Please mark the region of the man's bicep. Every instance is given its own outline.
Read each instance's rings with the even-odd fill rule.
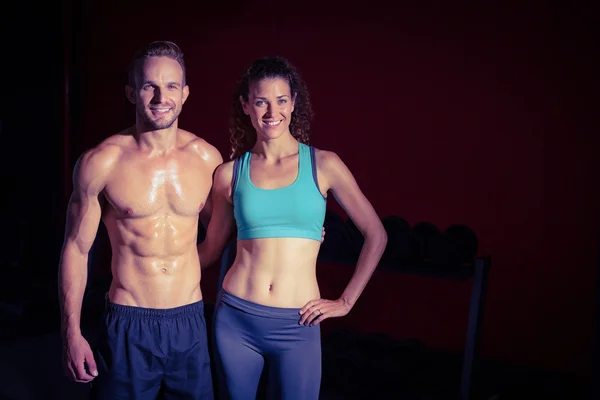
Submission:
[[[213,155],[209,160],[212,171],[211,176],[211,189],[209,193],[202,209],[199,216],[200,222],[206,230],[208,227],[209,223],[212,216],[213,203],[212,196],[215,189],[215,183],[216,175],[218,167],[222,164],[222,158],[219,152],[215,148],[216,155]]]
[[[73,172],[73,183],[74,189],[68,206],[65,237],[66,241],[74,244],[82,254],[89,252],[96,236],[102,213],[99,196],[101,191],[104,186],[105,176],[107,172],[102,164],[98,162],[98,157],[94,158],[94,152],[89,152],[81,156],[77,162]]]
[[[96,194],[91,194],[74,192],[70,200],[68,208],[66,226],[65,238],[67,243],[73,243],[80,253],[87,254],[93,245],[101,218],[101,208],[99,199]]]
[[[204,205],[201,211],[200,212],[199,218],[201,225],[205,228],[203,229],[207,229],[212,215],[213,202],[212,199],[212,188],[208,195]]]
[[[234,219],[233,214],[233,206],[231,200],[231,177],[229,172],[223,170],[221,166],[215,173],[214,185],[211,192],[212,212],[208,233],[215,241],[219,245],[224,244],[231,234]]]

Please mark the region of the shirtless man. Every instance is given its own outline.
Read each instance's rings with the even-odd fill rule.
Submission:
[[[59,293],[62,317],[63,356],[66,375],[76,382],[92,382],[92,397],[102,399],[155,399],[160,390],[171,398],[212,399],[213,395],[202,295],[200,286],[201,270],[196,245],[199,219],[209,212],[205,206],[211,188],[213,171],[223,160],[218,150],[193,134],[178,128],[178,117],[188,96],[183,55],[176,44],[169,42],[153,42],[139,51],[131,63],[126,95],[136,108],[136,125],[107,139],[98,146],[84,153],[77,162],[73,175],[73,191],[68,208],[66,230],[59,271]],[[99,348],[95,357],[80,328],[80,317],[87,276],[87,259],[101,219],[107,228],[112,250],[112,276]]]

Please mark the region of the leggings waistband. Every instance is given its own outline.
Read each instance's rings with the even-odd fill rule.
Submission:
[[[270,318],[293,320],[299,320],[300,316],[299,312],[301,308],[284,308],[267,306],[251,302],[236,296],[222,289],[220,299],[223,303],[249,314]]]
[[[106,302],[106,312],[111,314],[134,317],[159,318],[163,318],[176,317],[184,315],[196,314],[200,313],[203,317],[204,305],[203,300],[174,308],[160,309],[123,305],[110,302],[107,297]]]

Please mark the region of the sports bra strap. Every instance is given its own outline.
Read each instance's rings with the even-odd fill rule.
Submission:
[[[239,157],[234,160],[233,171],[232,180],[231,184],[232,192],[233,194],[235,192],[238,179],[240,165],[240,157]]]
[[[312,174],[313,176],[314,182],[318,190],[320,190],[318,179],[316,164],[315,149],[314,147],[310,146],[310,154],[312,170]]]

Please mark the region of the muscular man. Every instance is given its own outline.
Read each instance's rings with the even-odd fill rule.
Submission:
[[[103,399],[155,399],[160,390],[170,398],[207,399],[213,397],[200,279],[201,271],[196,244],[199,216],[205,210],[215,168],[222,163],[222,157],[215,148],[193,134],[178,128],[178,117],[189,94],[183,56],[178,46],[170,42],[153,42],[139,51],[131,62],[126,95],[136,108],[136,125],[109,138],[80,157],[73,172],[73,191],[68,208],[66,230],[59,271],[64,363],[67,375],[76,382],[92,382],[93,397]],[[100,343],[95,357],[80,328],[80,317],[87,276],[87,259],[101,219],[107,228],[112,250],[112,282],[108,293]]]

